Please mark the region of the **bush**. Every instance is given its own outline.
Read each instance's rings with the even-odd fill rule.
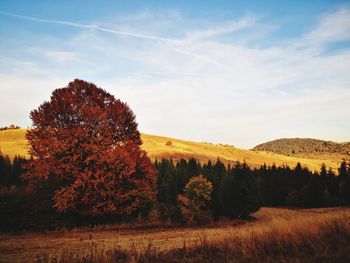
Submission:
[[[208,222],[210,219],[209,209],[211,200],[212,184],[206,179],[201,175],[200,176],[192,177],[185,187],[183,195],[178,195],[178,201],[181,213],[188,224],[202,224]]]

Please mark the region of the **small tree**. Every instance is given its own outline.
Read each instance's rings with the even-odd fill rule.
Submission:
[[[30,145],[30,153],[32,157],[27,166],[28,170],[25,177],[34,190],[42,189],[50,194],[56,208],[60,212],[70,211],[85,215],[115,215],[125,218],[146,213],[155,199],[155,173],[152,165],[146,153],[140,149],[141,140],[134,114],[127,105],[94,84],[81,80],[75,80],[66,87],[53,91],[50,102],[45,102],[37,109],[31,112],[31,118],[33,122],[33,128],[27,131],[26,136]]]
[[[201,224],[209,220],[210,216],[208,212],[210,207],[212,188],[212,184],[206,179],[202,175],[198,175],[200,176],[192,177],[185,187],[183,195],[178,195],[178,200],[180,209],[183,216],[187,223],[192,224],[192,223]]]
[[[325,177],[327,176],[327,169],[325,164],[323,163],[321,167],[320,174],[320,176]]]

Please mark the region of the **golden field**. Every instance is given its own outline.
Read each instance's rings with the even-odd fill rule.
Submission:
[[[295,253],[300,257],[305,252],[308,257],[314,253],[322,253],[317,250],[323,242],[329,242],[328,237],[339,238],[339,243],[345,239],[345,244],[337,243],[338,248],[342,247],[348,252],[350,248],[349,238],[350,234],[350,208],[295,209],[277,208],[263,208],[254,214],[250,220],[238,220],[222,221],[206,227],[196,227],[140,228],[129,228],[125,225],[108,225],[95,228],[56,232],[34,233],[0,234],[0,262],[115,262],[116,253],[126,253],[126,258],[121,262],[163,262],[178,256],[183,257],[184,252],[189,253],[189,257],[203,253],[207,251],[211,255],[220,252],[217,257],[230,256],[234,253],[240,253],[240,259],[245,256],[254,256],[254,253],[262,253],[259,257],[245,262],[253,262],[262,255],[271,260],[274,253]],[[146,257],[154,257],[154,260],[142,260],[141,256]],[[216,262],[216,260],[207,258],[208,262]],[[329,254],[341,252],[331,251]],[[169,253],[175,253],[169,258]],[[219,261],[221,262],[236,262],[234,261]],[[85,256],[88,260],[81,260]],[[287,261],[291,262],[303,262],[301,261]],[[303,247],[308,250],[302,251]],[[192,262],[202,262],[197,260]]]
[[[0,150],[4,155],[8,155],[12,159],[15,155],[19,155],[23,156],[28,157],[28,145],[26,141],[25,136],[26,129],[14,129],[12,130],[6,130],[0,131]]]
[[[164,158],[171,158],[178,161],[181,157],[187,159],[193,157],[202,162],[206,162],[209,160],[214,161],[218,158],[225,163],[233,163],[236,161],[245,162],[252,167],[258,167],[263,164],[272,165],[274,162],[278,167],[285,164],[294,167],[299,161],[303,166],[307,166],[312,171],[320,169],[323,162],[328,167],[332,167],[334,171],[337,169],[341,160],[327,160],[323,159],[292,157],[269,152],[240,149],[231,146],[221,145],[216,145],[209,143],[187,141],[183,140],[146,134],[142,134],[143,143],[142,148],[148,153],[152,160]],[[16,130],[10,130],[0,131],[0,149],[3,154],[8,155],[12,158],[16,155],[28,156],[28,146],[25,139],[25,135],[26,129],[18,129]],[[171,146],[166,145],[167,141],[171,141]]]

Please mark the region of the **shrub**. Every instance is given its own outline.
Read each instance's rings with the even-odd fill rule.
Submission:
[[[190,224],[196,223],[197,224],[202,224],[206,222],[211,218],[208,212],[211,200],[212,184],[206,179],[201,175],[200,176],[192,177],[185,187],[183,195],[178,195],[178,201],[180,208],[180,210],[186,222]]]

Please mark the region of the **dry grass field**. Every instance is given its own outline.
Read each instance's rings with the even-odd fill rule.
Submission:
[[[303,253],[299,250],[301,245],[307,249],[318,248],[324,238],[337,238],[332,231],[350,235],[350,208],[297,209],[273,208],[264,208],[253,214],[253,220],[237,220],[222,222],[208,227],[129,229],[125,226],[109,225],[95,229],[85,229],[69,231],[40,233],[0,234],[0,262],[57,262],[68,262],[72,261],[87,262],[115,262],[116,253],[121,253],[122,261],[136,261],[153,262],[151,258],[157,262],[164,262],[165,258],[172,254],[171,258],[182,257],[184,252],[188,253],[189,260],[193,256],[200,256],[205,249],[210,254],[207,260],[211,262],[210,255],[219,249],[226,249],[222,253],[232,257],[232,253],[241,253],[240,256],[252,256],[254,252],[264,253],[275,250],[278,252],[286,243],[292,253]],[[342,245],[342,249],[350,249],[350,239],[349,242]],[[235,262],[235,261],[225,260],[219,262]],[[266,259],[274,255],[267,254]],[[142,261],[142,256],[149,259]],[[195,259],[191,259],[196,262],[202,262]],[[269,244],[273,241],[277,244]],[[311,253],[308,249],[305,253]],[[180,258],[178,262],[184,262]]]
[[[122,262],[345,262],[350,261],[350,208],[294,209],[265,207],[253,214],[250,220],[228,220],[215,223],[202,227],[177,227],[173,225],[156,222],[144,224],[103,225],[98,227],[46,232],[8,233],[0,233],[0,262]],[[142,134],[143,146],[152,159],[165,157],[174,159],[195,157],[203,162],[210,160],[214,161],[218,158],[227,163],[245,160],[250,166],[257,167],[263,163],[280,165],[287,164],[293,167],[298,161],[313,170],[318,170],[324,160],[292,157],[264,152],[250,151],[227,146],[193,142],[158,136]],[[17,154],[27,156],[27,146],[25,138],[25,129],[0,131],[0,146],[3,153],[12,157]],[[335,169],[339,164],[335,161],[329,161],[325,164]]]
[[[25,139],[25,135],[26,129],[14,129],[12,130],[6,130],[0,131],[0,150],[2,153],[10,156],[12,159],[15,155],[28,156],[28,147],[27,143]]]
[[[321,169],[320,168],[323,162],[326,166],[331,167],[336,170],[341,160],[330,160],[292,157],[268,152],[260,152],[235,148],[231,146],[217,145],[206,143],[193,142],[177,139],[151,135],[146,134],[142,134],[143,145],[143,149],[148,152],[151,159],[172,158],[176,160],[183,158],[187,159],[191,157],[194,157],[202,162],[206,162],[209,160],[215,161],[219,157],[225,164],[237,161],[245,162],[252,167],[258,167],[262,164],[272,165],[274,163],[278,166],[285,164],[294,167],[299,161],[303,166],[307,166],[312,171]],[[27,146],[25,138],[26,129],[20,129],[16,130],[10,130],[0,131],[0,149],[3,154],[7,154],[12,158],[17,155],[27,156]],[[168,141],[171,141],[171,145],[166,145]]]

